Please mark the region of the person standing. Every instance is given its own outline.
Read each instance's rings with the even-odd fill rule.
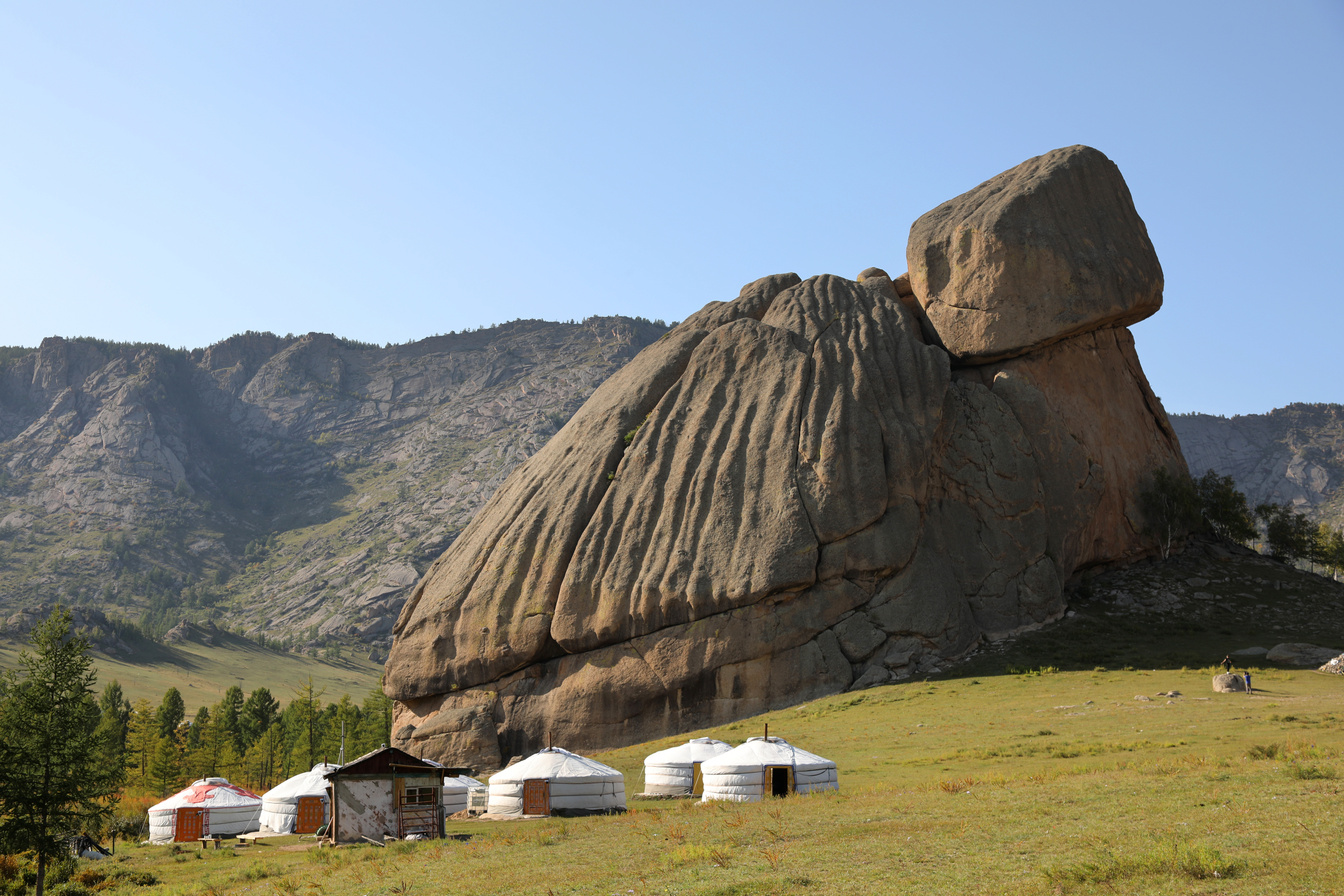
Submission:
[[[1224,659],[1220,662],[1223,667],[1225,674],[1230,673],[1233,665],[1229,655],[1225,655]]]
[[[1246,686],[1246,692],[1250,695],[1252,691],[1251,678],[1251,674],[1248,669],[1244,674],[1245,688]]]

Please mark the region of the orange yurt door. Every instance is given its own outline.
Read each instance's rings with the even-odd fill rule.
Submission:
[[[549,781],[545,779],[532,779],[523,781],[523,814],[528,815],[550,815],[549,789]]]
[[[195,841],[205,835],[204,816],[207,809],[201,808],[190,808],[184,807],[176,810],[176,821],[174,835],[174,842],[186,842]]]
[[[317,796],[303,796],[298,798],[297,807],[296,834],[308,834],[315,833],[321,827],[325,820],[325,815],[322,798]]]

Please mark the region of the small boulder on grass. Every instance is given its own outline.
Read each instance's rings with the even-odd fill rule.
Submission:
[[[1245,692],[1245,684],[1243,679],[1239,674],[1223,673],[1213,675],[1212,684],[1214,692],[1224,693]]]

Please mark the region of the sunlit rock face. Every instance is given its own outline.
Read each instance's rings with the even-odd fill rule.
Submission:
[[[632,744],[930,670],[990,640],[1050,622],[1065,611],[1064,585],[1085,567],[1131,560],[1151,553],[1135,506],[1138,483],[1153,467],[1185,465],[1163,409],[1148,387],[1124,323],[1154,312],[1161,301],[1161,269],[1115,165],[1094,149],[1074,147],[1033,159],[921,218],[912,229],[908,278],[869,268],[858,277],[775,275],[747,285],[736,300],[705,306],[607,381],[557,435],[510,478],[423,578],[397,621],[384,687],[397,701],[394,741],[414,754],[487,769],[550,741],[584,749]]]

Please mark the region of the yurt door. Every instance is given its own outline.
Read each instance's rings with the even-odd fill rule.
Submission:
[[[325,821],[322,797],[314,796],[303,796],[298,798],[297,807],[296,833],[301,834],[315,833]]]
[[[204,825],[204,814],[206,810],[202,808],[184,808],[176,809],[176,821],[174,835],[174,842],[190,842],[198,840],[205,834]]]
[[[549,781],[544,779],[532,779],[523,781],[523,811],[525,815],[550,815],[550,804]]]
[[[765,770],[767,788],[771,796],[781,797],[789,795],[794,789],[793,769],[789,766],[767,766]]]
[[[693,779],[691,791],[691,795],[703,795],[704,785],[703,776],[700,762],[693,762]]]

